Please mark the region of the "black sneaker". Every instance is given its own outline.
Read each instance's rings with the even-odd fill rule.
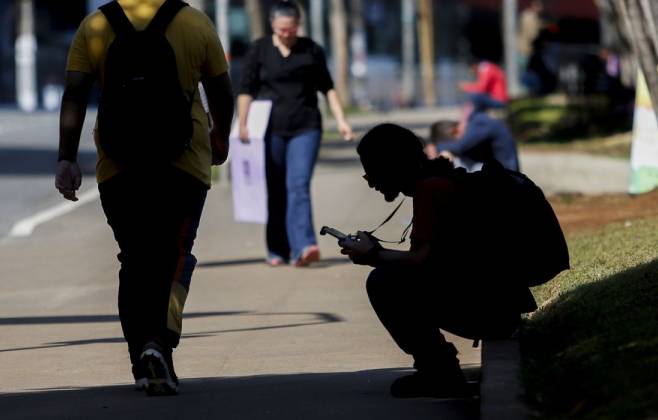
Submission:
[[[473,396],[467,383],[463,377],[456,377],[448,380],[437,372],[428,372],[418,371],[413,374],[398,378],[392,384],[390,388],[391,395],[396,398],[420,398],[424,397],[431,398],[467,398]]]
[[[148,383],[146,387],[146,393],[150,396],[158,396],[173,395],[177,394],[178,380],[174,371],[171,351],[166,350],[155,342],[150,342],[145,345],[139,362],[140,368],[145,372]]]

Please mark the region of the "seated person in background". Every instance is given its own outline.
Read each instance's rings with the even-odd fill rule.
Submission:
[[[491,108],[504,108],[509,99],[505,74],[501,67],[489,61],[473,61],[469,66],[478,79],[474,82],[461,82],[460,85],[461,90],[469,94],[470,101],[474,110],[485,110]]]
[[[384,249],[372,235],[363,232],[339,241],[343,254],[349,255],[353,263],[375,267],[368,277],[366,288],[372,305],[380,320],[400,348],[414,357],[415,374],[396,379],[390,388],[394,397],[462,397],[467,395],[466,381],[460,367],[456,348],[445,340],[440,329],[470,339],[493,338],[508,338],[517,330],[520,314],[536,310],[534,300],[518,267],[522,264],[515,259],[525,257],[504,241],[515,236],[510,232],[516,216],[492,223],[487,216],[493,210],[468,200],[466,179],[472,177],[462,169],[455,169],[449,160],[442,158],[429,160],[424,153],[422,142],[410,131],[394,124],[383,124],[374,128],[363,137],[357,149],[365,171],[364,177],[370,186],[383,194],[386,201],[391,202],[401,193],[413,198],[413,225],[410,249],[406,251]],[[506,173],[499,165],[494,163],[501,173]]]
[[[430,131],[430,142],[426,150],[429,157],[443,156],[451,160],[458,159],[455,165],[463,167],[470,172],[481,169],[483,163],[492,160],[496,160],[506,168],[515,171],[519,171],[519,165],[516,144],[510,131],[504,123],[491,117],[482,111],[474,111],[469,115],[462,132],[461,125],[455,121],[442,120],[432,124]]]

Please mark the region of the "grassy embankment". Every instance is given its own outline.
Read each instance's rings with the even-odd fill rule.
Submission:
[[[611,225],[593,233],[583,233],[569,238],[572,269],[533,291],[541,308],[526,322],[522,342],[524,380],[529,401],[544,418],[629,419],[658,417],[658,246],[658,217]]]
[[[561,94],[538,98],[521,98],[513,101],[509,107],[507,120],[522,150],[535,151],[556,151],[589,153],[627,159],[630,155],[631,133],[631,115],[622,113],[611,114],[606,98],[598,96],[574,98],[567,98]]]

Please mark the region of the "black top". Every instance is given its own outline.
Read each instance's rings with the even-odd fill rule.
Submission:
[[[268,36],[257,40],[253,43],[246,57],[240,89],[240,94],[247,94],[257,99],[269,99],[273,101],[270,130],[275,135],[290,136],[314,129],[321,129],[322,123],[317,101],[317,91],[325,94],[334,87],[327,67],[323,49],[309,38],[300,37],[293,46],[289,57],[284,57],[273,43],[272,38]]]

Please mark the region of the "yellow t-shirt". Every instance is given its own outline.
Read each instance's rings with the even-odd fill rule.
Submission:
[[[167,28],[165,35],[175,53],[181,88],[191,96],[196,91],[192,108],[193,134],[191,145],[173,164],[210,186],[211,162],[211,149],[208,131],[208,120],[201,101],[197,86],[201,79],[220,75],[229,70],[223,48],[213,24],[205,14],[191,7],[185,7],[176,16]],[[67,71],[81,72],[95,75],[102,89],[104,77],[104,66],[106,54],[115,34],[102,12],[96,10],[83,20],[73,40],[68,56]],[[144,30],[165,0],[119,0],[119,3],[136,30]],[[98,154],[96,173],[99,184],[105,181],[120,171],[120,166],[105,155],[98,140],[97,130],[93,131]]]

